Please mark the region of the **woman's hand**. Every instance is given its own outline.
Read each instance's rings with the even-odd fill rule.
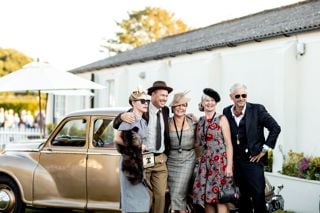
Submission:
[[[142,152],[145,152],[146,151],[146,147],[145,144],[142,144],[141,147]]]
[[[227,165],[226,169],[226,173],[225,171],[227,177],[232,177],[233,176],[233,172],[232,167],[233,166]]]
[[[124,145],[122,137],[122,131],[115,130],[114,137],[114,142],[115,144]]]

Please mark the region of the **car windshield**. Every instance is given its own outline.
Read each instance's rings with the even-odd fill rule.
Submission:
[[[85,145],[86,141],[86,130],[87,120],[85,119],[74,119],[66,122],[52,141],[52,145],[57,146],[76,146],[80,147]]]

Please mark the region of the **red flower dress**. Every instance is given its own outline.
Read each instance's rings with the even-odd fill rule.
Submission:
[[[200,144],[201,154],[200,159],[198,163],[195,168],[195,173],[196,175],[193,188],[193,200],[194,204],[198,204],[202,206],[206,203],[217,203],[218,199],[219,191],[221,187],[227,184],[232,184],[232,180],[228,180],[231,178],[226,178],[225,173],[227,162],[227,155],[221,128],[219,124],[222,115],[218,115],[213,117],[213,119],[205,119],[205,117],[201,117],[198,124],[197,129],[197,135],[200,139]]]

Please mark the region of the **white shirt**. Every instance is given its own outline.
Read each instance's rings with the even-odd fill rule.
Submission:
[[[159,150],[156,150],[156,129],[157,123],[156,125],[157,116],[157,112],[162,109],[160,107],[160,109],[156,107],[150,102],[149,107],[149,113],[148,130],[146,144],[146,149],[151,152],[159,153],[163,153],[165,148],[164,143],[164,129],[165,131],[164,121],[162,113],[160,113],[160,117],[161,133],[161,146]]]
[[[231,108],[231,111],[232,115],[236,122],[236,123],[238,127],[241,120],[244,116],[246,108],[246,104],[244,107],[240,116],[237,117],[234,113],[234,110],[235,106],[234,104]]]

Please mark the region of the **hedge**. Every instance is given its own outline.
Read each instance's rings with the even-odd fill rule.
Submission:
[[[16,112],[20,112],[23,110],[29,110],[33,113],[38,110],[39,110],[39,105],[38,98],[33,96],[29,96],[9,97],[2,97],[4,96],[0,97],[0,109],[1,107],[4,108],[6,110],[12,109]],[[45,109],[46,104],[42,97],[42,109]]]

